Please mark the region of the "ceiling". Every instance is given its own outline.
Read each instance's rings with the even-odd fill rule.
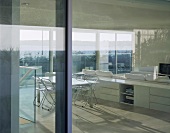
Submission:
[[[109,0],[72,0],[72,5],[73,27],[82,28],[105,29],[124,29],[145,28],[170,28],[170,3],[166,0]],[[57,20],[56,17],[56,12],[60,12],[60,10],[56,10],[56,0],[21,0],[20,16],[20,20],[22,25],[46,26],[55,26]],[[22,5],[22,3],[30,3],[27,5]]]

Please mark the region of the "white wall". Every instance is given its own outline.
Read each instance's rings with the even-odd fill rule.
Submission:
[[[135,30],[136,35],[135,38],[136,42],[135,45],[136,50],[135,51],[133,60],[134,62],[134,66],[158,66],[160,62],[161,63],[170,63],[170,29],[166,29],[162,30],[158,29],[159,30],[148,30],[144,29],[146,30]],[[137,36],[139,31],[140,31],[141,35],[140,39],[140,43],[137,42],[137,41],[139,37]]]
[[[92,29],[99,29],[110,30],[117,29],[115,30],[125,31],[129,30],[135,32],[134,40],[135,44],[133,56],[133,66],[150,66],[157,65],[162,62],[170,63],[170,44],[169,46],[170,38],[170,33],[166,33],[170,28],[170,2],[160,1],[148,1],[132,0],[128,2],[125,0],[119,1],[121,0],[104,0],[106,1],[100,0],[73,0],[73,27],[77,28]],[[139,46],[137,34],[140,30],[141,34],[140,46]],[[158,32],[157,37],[154,37],[155,32]],[[164,31],[160,30],[164,28]]]

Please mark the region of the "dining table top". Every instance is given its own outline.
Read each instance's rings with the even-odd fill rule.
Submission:
[[[89,82],[85,80],[81,79],[83,80],[80,79],[72,78],[72,86],[81,85],[88,85],[94,83],[96,82]],[[47,79],[50,80],[54,85],[56,82],[56,77],[54,76],[47,76],[45,77],[38,77],[41,79]]]

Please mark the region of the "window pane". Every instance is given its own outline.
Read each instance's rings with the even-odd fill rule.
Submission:
[[[72,15],[73,13],[73,30],[77,31],[77,27],[81,32],[76,34],[83,34],[83,39],[77,46],[81,44],[81,48],[77,47],[76,51],[82,51],[88,47],[88,51],[93,51],[92,38],[91,40],[92,35],[89,36],[85,33],[93,33],[96,38],[93,41],[96,46],[94,57],[95,58],[94,63],[96,66],[93,70],[89,70],[89,66],[84,66],[79,69],[75,69],[81,62],[80,58],[75,58],[75,40],[80,38],[78,35],[73,37],[73,76],[72,80],[75,82],[84,82],[80,85],[72,88],[73,92],[73,109],[72,113],[73,119],[73,132],[103,133],[108,132],[108,133],[141,132],[168,132],[170,129],[169,115],[170,111],[170,93],[169,89],[170,75],[170,3],[169,0],[87,0],[73,0]],[[86,60],[86,64],[93,64],[92,61]],[[83,87],[84,84],[89,85],[88,87]],[[98,78],[97,83],[93,80]],[[88,80],[92,80],[90,84]],[[91,79],[88,77],[94,77]]]

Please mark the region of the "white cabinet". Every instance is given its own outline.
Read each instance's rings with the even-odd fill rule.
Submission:
[[[152,109],[166,112],[170,112],[170,90],[168,89],[159,88],[155,88],[143,86],[139,86],[135,85],[134,88],[134,105],[136,106]]]
[[[170,114],[170,91],[169,89],[155,88],[150,88],[150,109],[161,110],[159,111],[169,112]]]
[[[146,108],[151,109],[167,112],[169,112],[170,114],[170,89],[166,89],[153,87],[150,87],[150,84],[147,85],[143,82],[139,85],[132,84],[127,82],[126,84],[122,83],[117,83],[109,81],[100,80],[100,82],[96,85],[96,89],[95,93],[97,98],[114,102],[118,102]],[[144,86],[142,84],[142,83],[146,85]],[[161,87],[162,87],[160,84],[158,85]]]
[[[112,82],[108,81],[102,81],[102,80],[96,85],[96,89],[95,93],[97,98],[110,101],[119,102],[119,94],[120,96],[119,91],[119,84],[117,83]]]
[[[139,86],[135,85],[134,88],[134,105],[137,106],[147,108],[149,108],[149,96],[150,98],[149,91],[149,87],[141,86]]]

